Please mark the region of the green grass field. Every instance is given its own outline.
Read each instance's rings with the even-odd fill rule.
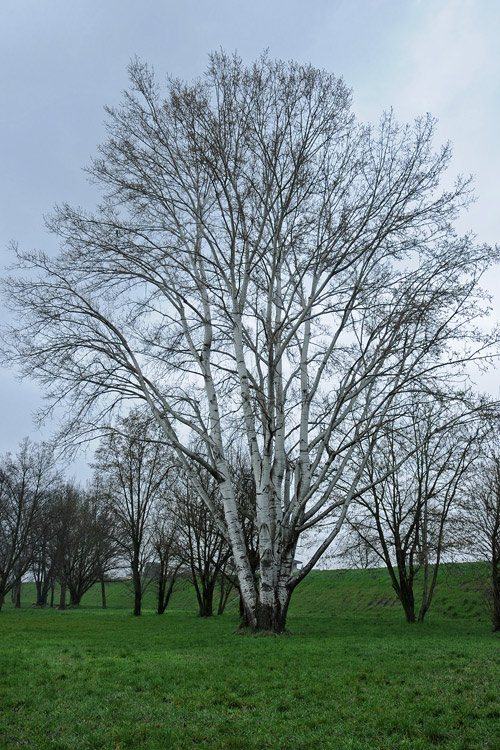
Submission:
[[[196,617],[193,594],[188,588],[176,594],[169,610],[162,618],[154,614],[153,591],[146,598],[144,616],[135,619],[130,615],[131,599],[123,583],[108,584],[108,610],[100,610],[98,587],[86,594],[79,609],[61,611],[32,609],[33,589],[28,583],[23,590],[23,608],[16,611],[8,601],[0,615],[0,748],[8,748],[190,748],[352,748],[454,748],[459,749],[500,748],[500,637],[492,633],[478,590],[485,573],[482,566],[464,565],[444,567],[433,606],[424,625],[407,625],[393,597],[385,570],[315,572],[298,588],[290,610],[290,638],[234,635],[238,622],[235,602],[224,616],[203,620]]]

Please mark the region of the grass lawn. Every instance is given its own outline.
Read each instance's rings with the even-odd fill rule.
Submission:
[[[88,592],[79,609],[65,611],[33,610],[27,585],[24,607],[19,611],[6,604],[0,616],[0,748],[8,748],[192,748],[353,748],[361,750],[376,748],[492,748],[500,750],[500,638],[490,632],[467,565],[444,571],[433,609],[423,625],[408,626],[393,601],[386,571],[321,572],[313,574],[297,591],[288,622],[293,636],[267,637],[234,635],[239,620],[234,611],[205,621],[195,616],[191,591],[179,592],[165,616],[154,615],[152,592],[142,618],[129,615],[130,600],[122,584],[108,585],[108,611],[98,609],[98,589]]]

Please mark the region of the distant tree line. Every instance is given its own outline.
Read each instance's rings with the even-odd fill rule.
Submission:
[[[432,601],[442,560],[488,560],[491,566],[491,597],[494,628],[498,630],[498,546],[500,542],[500,487],[498,483],[499,455],[495,448],[498,432],[498,418],[496,410],[456,392],[454,398],[443,399],[427,394],[417,394],[407,408],[381,435],[366,464],[364,475],[367,489],[354,498],[345,522],[342,542],[333,553],[346,564],[358,567],[386,566],[394,590],[402,606],[408,622],[423,621]]]
[[[100,582],[102,606],[106,607],[106,580],[124,578],[132,590],[134,615],[141,615],[143,595],[150,586],[156,589],[158,615],[164,613],[179,581],[194,586],[200,617],[223,613],[230,594],[237,595],[238,584],[228,539],[170,448],[166,446],[155,423],[136,409],[107,429],[95,454],[93,480],[84,488],[60,477],[49,448],[23,441],[16,456],[3,456],[0,467],[0,606],[9,592],[16,607],[21,606],[21,580],[32,580],[36,587],[36,606],[78,606],[87,590]],[[490,563],[488,598],[494,630],[500,630],[500,457],[497,422],[493,409],[458,393],[455,399],[445,401],[428,394],[415,396],[411,410],[405,410],[383,430],[366,463],[361,445],[358,456],[364,467],[360,492],[351,500],[341,542],[333,552],[339,564],[362,567],[385,566],[408,623],[423,620],[432,603],[440,562],[458,555],[462,559],[483,559]],[[253,476],[243,451],[232,446],[232,462],[239,512],[252,569],[258,569],[256,498]],[[220,501],[217,484],[211,474],[195,467],[215,508]],[[334,511],[324,524],[339,523]],[[418,582],[420,601],[416,600],[415,587]],[[58,601],[54,601],[57,583]]]
[[[162,442],[156,426],[135,411],[107,431],[96,452],[93,479],[84,487],[62,478],[55,468],[53,456],[49,448],[24,441],[17,455],[2,458],[0,473],[0,525],[2,534],[0,552],[0,607],[9,591],[16,606],[20,606],[21,580],[33,580],[36,587],[36,606],[78,606],[84,594],[96,583],[101,584],[102,606],[106,607],[105,582],[111,578],[126,580],[133,592],[133,615],[140,615],[144,593],[151,585],[157,589],[157,614],[164,614],[178,581],[188,582],[195,588],[200,617],[223,613],[229,596],[237,587],[230,546],[172,452]],[[240,481],[240,505],[242,515],[249,514],[255,492],[249,476]],[[215,503],[219,502],[213,477],[200,475]],[[248,545],[255,545],[254,525],[247,519]],[[235,463],[235,470],[243,472],[245,468]],[[57,583],[58,601],[53,601]]]

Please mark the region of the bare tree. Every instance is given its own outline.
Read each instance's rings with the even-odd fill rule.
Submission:
[[[366,535],[366,528],[361,535],[358,531],[358,525],[356,521],[356,508],[351,507],[352,514],[350,519],[348,515],[348,517],[341,536],[339,536],[336,548],[325,555],[325,560],[333,560],[338,563],[340,562],[343,567],[359,569],[368,569],[377,567],[381,561],[379,555],[375,552],[376,544],[376,537],[370,534],[370,541]]]
[[[172,502],[172,492],[170,488],[169,497],[163,497],[161,503],[157,505],[154,515],[152,545],[154,552],[154,579],[158,588],[157,607],[157,614],[164,614],[175,588],[182,565],[182,556],[179,550],[179,535],[178,520],[175,513],[176,496]]]
[[[70,592],[70,606],[78,606],[84,594],[96,583],[103,580],[106,571],[113,566],[116,555],[116,548],[110,525],[110,517],[99,496],[91,490],[86,490],[71,482],[66,482],[60,484],[53,492],[51,504],[52,532],[49,543],[49,554],[51,561],[51,570],[61,587],[59,608],[64,609],[66,605],[66,591]]]
[[[101,600],[103,609],[107,608],[105,580],[109,573],[118,567],[121,561],[120,556],[121,545],[118,540],[118,535],[115,526],[115,518],[113,513],[110,509],[109,499],[106,487],[103,486],[98,477],[94,477],[85,490],[88,517],[90,529],[94,529],[94,550],[96,574],[101,588]]]
[[[256,502],[256,483],[249,458],[242,446],[234,443],[227,449],[227,458],[232,480],[246,551],[250,568],[255,580],[257,580],[259,565],[259,552],[258,547],[259,539],[257,523]],[[248,626],[249,622],[245,610],[243,598],[240,590],[240,614],[242,618],[242,625]],[[225,578],[228,584],[234,581],[239,591],[239,585],[233,564],[229,569],[229,577],[226,573]],[[229,586],[220,595],[227,599],[230,592]],[[224,578],[222,584],[224,589]]]
[[[56,546],[57,521],[55,515],[55,509],[56,505],[54,493],[50,491],[42,500],[39,507],[35,523],[36,527],[34,538],[33,556],[30,571],[36,587],[36,605],[40,607],[46,606],[49,592],[54,586],[56,579],[55,557],[53,553]]]
[[[107,487],[109,499],[109,511],[113,519],[117,542],[130,564],[134,594],[134,615],[140,615],[142,599],[145,590],[154,577],[151,566],[155,563],[155,530],[154,523],[155,507],[164,500],[168,493],[168,475],[175,464],[172,460],[171,454],[160,439],[156,425],[145,419],[136,411],[114,425],[102,440],[96,453],[95,466],[100,482]]]
[[[59,256],[20,252],[18,266],[26,272],[6,281],[12,307],[22,315],[6,350],[8,359],[42,382],[54,403],[68,402],[73,419],[67,433],[85,435],[124,400],[139,399],[150,411],[231,547],[247,621],[254,628],[283,631],[291,593],[337,536],[366,466],[350,467],[360,440],[373,447],[380,429],[390,417],[394,398],[418,382],[432,389],[440,368],[451,380],[465,360],[490,355],[493,338],[477,332],[476,321],[482,310],[477,281],[498,252],[476,245],[472,236],[457,237],[452,222],[471,198],[469,181],[460,179],[445,192],[438,185],[451,156],[449,146],[433,150],[434,121],[428,116],[402,128],[389,112],[375,128],[357,124],[350,109],[351,95],[341,79],[307,65],[271,61],[265,56],[247,69],[237,57],[213,53],[205,78],[192,84],[170,79],[163,97],[149,68],[136,60],[130,67],[131,86],[120,107],[107,109],[109,137],[88,172],[105,193],[98,211],[90,214],[63,204],[48,223],[63,243]],[[236,429],[244,435],[256,488],[255,520],[258,531],[258,574],[253,575],[225,446]],[[339,519],[314,550],[298,575],[291,574],[299,537],[330,516],[336,507]],[[192,469],[197,463],[218,481],[222,515]],[[193,438],[204,447],[193,452]]]
[[[387,567],[394,589],[402,605],[408,622],[422,621],[431,604],[442,556],[454,546],[454,536],[449,527],[458,511],[458,497],[480,456],[484,426],[480,410],[468,409],[456,401],[447,402],[427,397],[414,403],[408,413],[388,427],[375,449],[371,451],[365,470],[365,478],[370,489],[352,505],[348,524],[351,530],[349,550],[366,552],[367,548]],[[415,611],[415,579],[418,574],[422,588],[419,610]]]
[[[55,478],[53,458],[46,446],[36,446],[26,439],[21,444],[16,457],[8,454],[1,459],[0,466],[0,610],[4,601],[5,595],[14,587],[19,585],[23,576],[31,566],[36,540],[38,511],[44,497],[48,493]]]
[[[50,553],[55,577],[60,586],[58,608],[62,610],[66,609],[68,588],[67,577],[70,572],[72,553],[72,543],[76,537],[74,529],[77,524],[77,512],[79,488],[71,482],[60,482],[53,492],[52,505],[53,534]]]
[[[500,454],[498,450],[498,437],[494,438],[490,433],[490,444],[479,462],[468,486],[461,495],[462,515],[458,524],[463,551],[476,560],[480,559],[488,561],[490,568],[490,584],[488,594],[488,602],[494,631],[500,631]]]
[[[198,484],[202,484],[214,507],[220,502],[215,480],[204,472],[205,477],[199,477],[199,481],[195,486],[187,476],[177,492],[176,507],[179,553],[185,567],[190,572],[190,578],[196,593],[200,617],[208,617],[213,615],[215,592],[218,586],[222,588],[218,611],[222,614],[230,589],[229,571],[231,554],[231,548],[219,528],[215,518],[197,491]]]

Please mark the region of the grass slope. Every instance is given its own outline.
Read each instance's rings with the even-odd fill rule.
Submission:
[[[130,597],[122,583],[108,585],[108,611],[99,610],[99,590],[90,591],[77,611],[32,610],[28,604],[18,612],[8,603],[0,615],[0,746],[50,749],[167,748],[330,748],[362,750],[374,748],[451,748],[463,750],[500,749],[500,641],[490,630],[476,588],[485,571],[479,566],[449,566],[441,578],[434,608],[423,625],[407,626],[398,607],[393,607],[386,571],[342,571],[316,572],[299,587],[291,607],[289,622],[293,637],[234,636],[238,621],[235,611],[206,621],[196,617],[191,590],[177,592],[170,610],[162,617],[155,616],[153,591],[142,618],[130,616]],[[28,585],[23,599],[30,602]]]

